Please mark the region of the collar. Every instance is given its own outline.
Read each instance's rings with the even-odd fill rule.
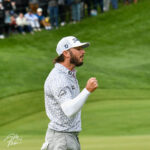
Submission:
[[[67,75],[71,76],[76,77],[76,70],[74,69],[71,71],[67,68],[61,64],[60,63],[56,63],[55,65],[55,69],[56,68],[62,72],[63,72]]]

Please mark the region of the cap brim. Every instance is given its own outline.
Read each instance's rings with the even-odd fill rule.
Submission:
[[[90,45],[90,43],[88,42],[84,43],[83,43],[82,47],[85,48],[89,47]]]
[[[77,44],[76,46],[73,47],[79,47],[86,48],[90,46],[90,43],[88,42],[86,42],[84,43]]]

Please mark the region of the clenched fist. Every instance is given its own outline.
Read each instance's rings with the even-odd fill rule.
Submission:
[[[90,78],[87,82],[86,87],[86,89],[90,92],[96,91],[94,90],[98,87],[98,83],[95,77]]]

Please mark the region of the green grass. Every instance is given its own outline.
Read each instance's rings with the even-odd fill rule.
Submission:
[[[69,24],[57,30],[40,32],[33,35],[16,35],[4,40],[0,40],[0,129],[0,150],[7,150],[7,144],[2,140],[12,133],[16,133],[23,138],[22,143],[8,148],[14,150],[35,149],[39,149],[44,140],[46,130],[49,121],[45,113],[43,89],[44,82],[49,72],[53,68],[52,61],[57,55],[55,51],[57,42],[64,36],[71,35],[77,36],[82,41],[90,41],[91,47],[87,48],[83,67],[77,68],[78,72],[77,74],[81,90],[86,85],[86,81],[92,76],[97,77],[99,84],[99,89],[90,96],[82,111],[82,124],[83,130],[80,136],[82,148],[88,150],[148,150],[150,146],[149,142],[150,138],[150,122],[149,118],[150,110],[150,71],[149,67],[150,63],[150,53],[149,49],[150,45],[149,41],[150,37],[149,0],[144,0],[135,5],[122,6],[117,10],[102,14],[95,17],[87,18],[75,25]]]
[[[141,90],[136,90],[131,92],[130,90],[101,90],[99,89],[89,97],[88,103],[84,106],[82,114],[83,130],[80,134],[87,135],[107,136],[120,135],[146,135],[150,134],[149,125],[150,127],[149,117],[150,109],[149,111],[150,104],[150,100],[149,102],[150,95],[149,91]],[[29,135],[31,133],[34,135],[43,135],[47,127],[49,120],[45,114],[44,107],[43,92],[39,91],[37,92],[25,93],[20,95],[12,96],[4,99],[0,101],[1,119],[1,135],[6,135],[10,133],[15,133]],[[142,94],[137,96],[137,92],[138,93]]]

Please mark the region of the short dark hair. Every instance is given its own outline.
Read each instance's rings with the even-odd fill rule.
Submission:
[[[61,55],[57,57],[53,60],[53,64],[57,63],[64,62],[64,55],[62,53]]]

